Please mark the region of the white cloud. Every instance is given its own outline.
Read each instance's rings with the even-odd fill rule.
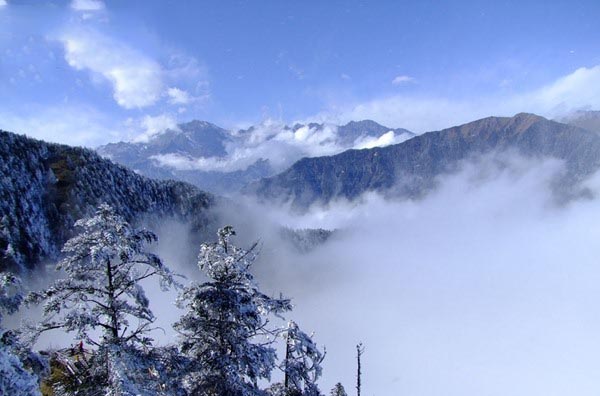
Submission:
[[[485,113],[485,109],[478,111],[469,103],[440,98],[419,98],[400,95],[377,99],[344,107],[335,108],[318,115],[314,118],[330,122],[343,123],[356,120],[372,119],[384,125],[404,128],[419,133],[443,128],[470,121],[477,118],[491,115]],[[497,109],[491,113],[497,115]]]
[[[64,106],[59,106],[50,108],[38,109],[27,114],[14,115],[14,113],[0,112],[0,129],[6,130],[20,134],[25,134],[32,137],[46,141],[78,146],[95,147],[116,140],[120,138],[119,126],[106,116],[89,107],[79,106],[72,107]]]
[[[0,8],[2,8],[8,5],[7,1],[5,0],[0,0]]]
[[[401,134],[397,135],[394,131],[390,131],[378,137],[367,136],[357,139],[354,144],[354,149],[364,149],[378,147],[383,147],[391,145],[400,143],[407,140],[412,137],[412,135],[406,134]]]
[[[492,115],[511,116],[520,112],[531,112],[550,118],[554,118],[582,108],[600,108],[600,65],[589,68],[581,68],[542,87],[525,92],[509,95],[480,95],[471,99],[454,99],[449,97],[437,96],[394,95],[370,100],[364,102],[333,107],[313,118],[331,122],[340,123],[352,120],[371,119],[386,125],[405,128],[419,133],[449,127]]]
[[[190,95],[187,91],[180,89],[176,87],[172,87],[167,90],[167,94],[169,98],[169,103],[174,104],[188,104],[192,99]]]
[[[399,85],[411,83],[415,83],[416,82],[415,78],[412,77],[407,75],[398,75],[400,76],[396,76],[392,81],[392,84],[395,85]]]
[[[582,67],[570,74],[560,78],[554,82],[530,94],[526,95],[522,98],[518,98],[517,103],[523,102],[522,105],[527,107],[527,102],[531,102],[533,106],[539,109],[539,111],[556,116],[578,109],[587,107],[600,108],[600,65],[589,68]]]
[[[164,72],[166,81],[168,81],[171,87],[167,91],[167,95],[171,104],[176,105],[193,103],[197,105],[207,102],[210,98],[210,86],[207,68],[203,65],[195,58],[179,53],[171,55]],[[187,89],[178,88],[182,85],[188,87]]]
[[[283,127],[285,126],[269,120],[257,126],[253,130],[242,135],[236,134],[233,141],[226,143],[227,157],[210,157],[192,158],[175,153],[170,153],[153,157],[159,164],[181,170],[223,171],[227,172],[245,169],[260,159],[268,159],[275,170],[281,171],[297,160],[305,156],[331,155],[342,150],[335,141],[337,130],[336,126],[326,126],[321,130],[305,126],[295,131]]]
[[[151,138],[167,130],[167,129],[178,130],[177,121],[175,118],[167,114],[160,114],[162,115],[153,116],[147,115],[142,118],[139,124],[144,132],[136,136],[133,140],[133,142],[140,143],[148,142]]]
[[[256,276],[262,287],[273,292],[282,290],[295,299],[294,317],[306,328],[315,332],[317,341],[336,359],[325,360],[322,389],[330,389],[335,382],[350,383],[356,379],[346,363],[354,358],[352,347],[359,339],[366,344],[369,371],[362,390],[369,394],[460,395],[499,395],[572,394],[572,384],[578,384],[577,395],[592,396],[596,392],[594,363],[600,349],[596,342],[600,317],[591,314],[600,295],[597,284],[600,273],[597,263],[600,213],[600,200],[586,200],[559,207],[550,204],[552,198],[548,187],[563,168],[557,161],[523,160],[500,168],[493,157],[483,162],[495,170],[481,180],[481,161],[468,166],[459,174],[441,179],[439,188],[420,201],[391,201],[370,193],[357,203],[334,202],[326,208],[316,208],[302,216],[282,212],[272,205],[257,208],[255,224],[282,224],[298,228],[319,227],[341,229],[328,243],[303,256],[288,254],[277,239],[263,239],[265,247]],[[229,221],[242,223],[237,211]],[[253,235],[269,235],[261,230]]]
[[[71,3],[71,9],[78,11],[100,11],[105,9],[105,4],[100,0],[73,0]]]
[[[155,161],[161,166],[167,167],[182,171],[191,170],[214,171],[219,171],[224,172],[232,170],[232,164],[229,160],[212,157],[193,158],[177,153],[168,153],[166,154],[155,155],[149,158]]]
[[[159,165],[179,170],[194,170],[228,172],[242,170],[262,159],[267,159],[276,172],[282,171],[303,157],[311,157],[333,155],[351,148],[359,149],[385,146],[401,142],[413,136],[406,134],[396,134],[393,130],[378,136],[361,136],[354,142],[350,144],[342,144],[338,132],[338,127],[331,124],[326,124],[321,128],[304,125],[294,130],[272,120],[268,120],[247,131],[232,133],[232,139],[225,144],[227,155],[220,157],[203,157],[197,158],[177,153],[166,153],[152,157]]]
[[[146,107],[155,104],[160,98],[163,87],[161,67],[157,62],[118,41],[95,32],[78,30],[64,34],[60,39],[64,46],[66,60],[70,66],[78,70],[88,70],[96,76],[100,76],[112,84],[114,100],[121,106],[127,109]]]

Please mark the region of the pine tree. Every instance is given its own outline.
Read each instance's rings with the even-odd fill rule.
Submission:
[[[2,324],[3,316],[15,313],[19,308],[23,300],[20,279],[10,273],[0,273],[0,395],[11,395],[34,396],[40,395],[39,376],[46,371],[46,365],[42,358],[21,343],[14,332],[3,328]]]
[[[155,318],[149,306],[149,302],[140,283],[144,279],[153,277],[158,278],[163,289],[178,285],[173,274],[162,262],[159,257],[144,250],[145,244],[156,241],[157,237],[151,231],[135,229],[109,206],[104,204],[99,207],[94,216],[77,221],[75,226],[82,228],[82,232],[65,243],[63,250],[65,257],[56,267],[65,272],[66,278],[57,280],[43,292],[30,293],[27,300],[37,303],[43,303],[43,319],[32,331],[33,338],[45,331],[57,329],[75,333],[78,338],[98,348],[93,358],[91,374],[93,378],[91,388],[106,387],[108,395],[143,394],[137,383],[143,383],[143,377],[133,380],[131,376],[140,376],[140,370],[146,365],[144,349],[151,345],[150,331]],[[95,330],[102,330],[102,338],[96,339],[93,335]]]
[[[296,394],[306,396],[320,395],[316,382],[322,373],[321,364],[324,358],[324,354],[318,348],[310,336],[302,331],[294,321],[290,321],[284,335],[286,342],[286,351],[285,358],[280,366],[284,372],[284,387],[286,390],[286,394]]]
[[[236,234],[230,225],[218,230],[218,242],[201,245],[198,264],[210,281],[203,283],[195,283],[184,289],[178,300],[178,306],[188,310],[173,327],[181,334],[181,349],[191,362],[183,381],[190,394],[218,396],[248,396],[265,394],[258,388],[259,379],[269,379],[275,364],[275,351],[272,345],[276,330],[269,328],[268,319],[270,315],[278,315],[291,309],[290,300],[282,298],[271,298],[260,291],[248,269],[256,258],[256,242],[248,251],[230,244],[230,238]]]
[[[338,382],[331,391],[330,394],[330,396],[348,396],[342,384]]]

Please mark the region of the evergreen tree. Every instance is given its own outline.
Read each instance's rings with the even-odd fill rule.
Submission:
[[[31,331],[34,338],[42,332],[54,329],[59,329],[75,333],[78,338],[98,348],[92,359],[90,372],[89,391],[94,392],[100,387],[106,387],[106,395],[132,395],[145,394],[144,389],[155,385],[146,385],[147,347],[151,346],[150,331],[155,318],[149,306],[149,302],[140,283],[144,279],[154,277],[158,278],[163,289],[178,285],[173,274],[162,262],[159,257],[144,250],[145,244],[156,241],[157,237],[151,231],[135,229],[109,206],[104,204],[99,207],[94,216],[77,221],[75,225],[82,228],[82,232],[65,243],[63,250],[65,257],[56,267],[66,273],[66,278],[57,280],[43,292],[30,293],[27,300],[37,303],[43,303],[43,320]],[[94,330],[102,330],[102,338],[94,338]]]
[[[15,313],[19,308],[23,300],[19,278],[9,273],[0,273],[0,395],[11,395],[34,396],[40,395],[39,376],[46,371],[46,364],[40,356],[34,353],[22,344],[14,332],[3,328],[2,324],[3,316]]]
[[[342,384],[338,382],[331,391],[330,394],[330,396],[348,396]]]
[[[190,394],[218,396],[248,396],[265,394],[259,389],[258,380],[269,379],[275,364],[275,350],[271,345],[277,330],[269,328],[268,319],[270,315],[278,315],[292,308],[289,299],[269,297],[259,290],[249,270],[256,257],[256,243],[248,250],[237,247],[229,242],[235,233],[231,225],[218,230],[218,242],[201,245],[198,264],[209,279],[206,283],[195,283],[184,289],[178,300],[178,306],[188,310],[174,326],[181,335],[181,350],[191,361],[183,381]]]
[[[324,354],[318,348],[310,336],[302,331],[295,322],[290,321],[284,335],[286,342],[286,351],[285,358],[280,366],[284,372],[284,387],[288,394],[296,394],[306,396],[314,396],[320,394],[316,382],[321,375],[322,369],[320,365],[324,358]]]

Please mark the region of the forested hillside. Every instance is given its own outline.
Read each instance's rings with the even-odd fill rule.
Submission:
[[[0,270],[12,269],[21,271],[32,268],[43,259],[56,257],[65,241],[72,235],[74,221],[90,214],[100,203],[108,203],[128,221],[138,221],[146,214],[154,217],[173,216],[192,222],[195,231],[201,231],[211,220],[207,209],[216,201],[213,196],[183,182],[151,180],[99,156],[92,150],[47,143],[0,130]]]

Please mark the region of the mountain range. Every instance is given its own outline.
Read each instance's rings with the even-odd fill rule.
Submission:
[[[100,147],[96,150],[103,156],[130,168],[143,175],[158,179],[174,179],[188,182],[210,192],[225,195],[236,192],[249,183],[274,174],[279,170],[273,163],[273,158],[258,157],[246,166],[240,169],[231,170],[207,169],[194,165],[201,161],[206,160],[216,162],[232,161],[229,157],[237,155],[236,150],[246,152],[262,144],[279,144],[283,133],[301,139],[308,132],[317,136],[333,132],[317,143],[335,149],[337,153],[359,145],[375,144],[375,140],[383,136],[391,138],[398,142],[415,136],[412,132],[399,128],[395,129],[386,127],[369,120],[353,122],[340,126],[314,123],[289,126],[271,125],[261,125],[235,131],[229,131],[208,122],[198,120],[180,124],[175,128],[165,130],[146,139],[137,141],[112,143]],[[299,150],[290,150],[285,153],[287,163],[292,163],[306,154]]]
[[[72,234],[75,220],[90,214],[100,203],[107,202],[129,221],[159,222],[167,216],[191,224],[196,242],[212,235],[219,216],[211,209],[224,200],[188,183],[170,180],[155,180],[139,174],[141,170],[127,168],[101,156],[93,150],[48,143],[0,130],[0,269],[27,270],[46,260],[57,258],[62,245]],[[413,137],[398,144],[357,150],[353,149],[334,155],[300,159],[282,173],[250,183],[242,192],[265,201],[290,202],[294,208],[303,210],[316,203],[327,203],[340,198],[352,200],[371,190],[393,197],[418,199],[434,189],[441,176],[458,171],[462,161],[491,152],[513,151],[533,160],[553,158],[565,161],[565,171],[556,185],[562,194],[573,194],[579,184],[600,168],[600,135],[593,131],[553,121],[531,114],[522,113],[512,117],[489,117],[462,125]],[[148,158],[168,150],[183,150],[190,155],[226,155],[228,145],[235,135],[206,122],[193,122],[155,137],[144,147],[137,144],[111,144],[111,151],[127,159],[128,153],[135,153],[141,164],[147,164]],[[380,137],[388,129],[372,122],[364,121],[341,126],[335,138],[355,143],[368,129],[373,137]],[[282,235],[302,250],[327,239],[330,233],[324,230],[296,232],[288,229]],[[325,128],[320,124],[290,127],[290,131],[306,128]],[[253,134],[252,129],[238,134]]]
[[[600,135],[582,128],[553,121],[531,114],[522,113],[512,117],[490,117],[452,128],[423,134],[396,145],[362,150],[349,150],[337,155],[302,159],[282,173],[253,183],[245,189],[245,194],[253,194],[266,201],[290,202],[296,209],[305,209],[315,203],[325,204],[333,200],[342,198],[352,200],[369,191],[376,191],[403,198],[419,198],[436,186],[438,176],[455,171],[462,160],[478,155],[496,151],[513,150],[526,157],[541,158],[548,157],[564,160],[566,165],[565,183],[561,183],[564,192],[600,168]]]

